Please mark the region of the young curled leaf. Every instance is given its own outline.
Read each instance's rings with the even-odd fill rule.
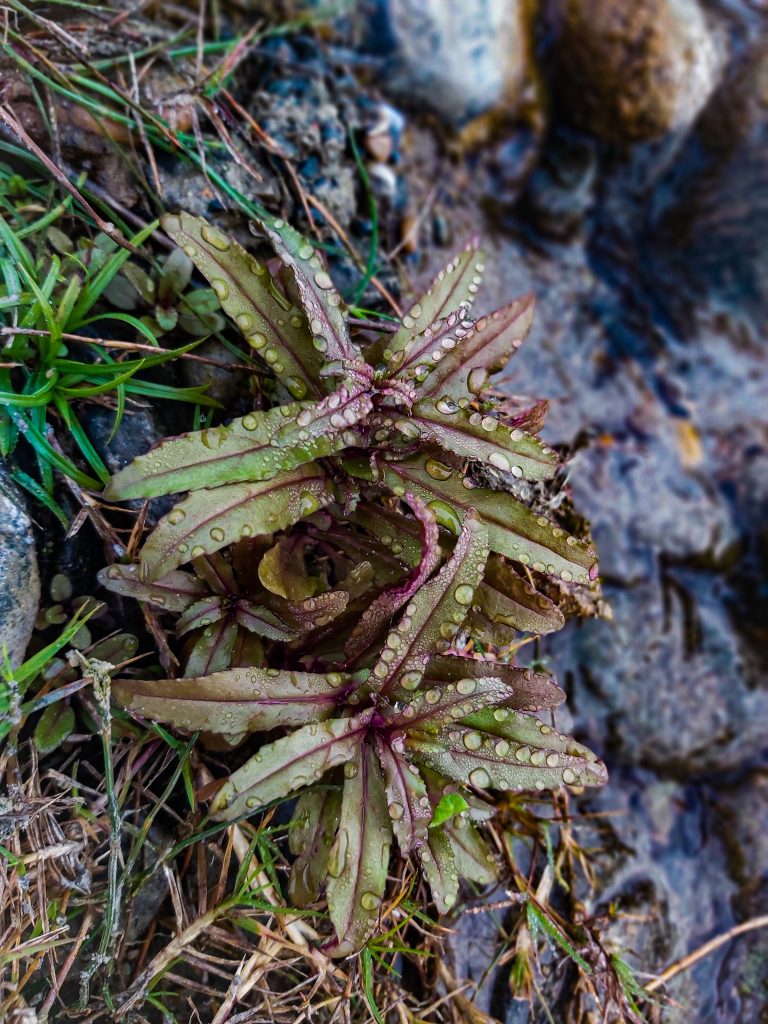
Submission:
[[[345,652],[349,661],[353,662],[379,640],[381,634],[401,607],[409,601],[438,566],[440,560],[439,533],[434,513],[419,499],[407,493],[403,498],[412,510],[421,528],[421,558],[415,569],[405,580],[385,589],[368,607],[350,635],[345,646]]]
[[[478,589],[469,622],[470,627],[475,634],[487,642],[502,645],[511,641],[517,631],[541,635],[560,630],[565,622],[563,614],[553,601],[538,591],[514,569],[510,563],[498,555],[492,555],[488,561],[483,582]]]
[[[333,499],[332,484],[319,464],[309,464],[282,475],[276,480],[235,484],[192,492],[160,521],[142,550],[141,561],[143,579],[150,581],[159,579],[184,562],[213,552],[244,537],[270,533],[287,527],[316,511]]]
[[[144,680],[114,680],[112,690],[114,698],[129,710],[145,718],[166,723],[180,729],[225,734],[265,731],[280,726],[294,726],[327,719],[335,713],[340,699],[356,682],[355,677],[334,673],[326,675],[300,672],[250,668],[238,668],[195,678]]]
[[[478,394],[486,386],[489,376],[501,370],[525,339],[532,325],[535,305],[534,296],[528,294],[489,315],[481,317],[467,327],[460,324],[449,337],[459,342],[452,346],[443,345],[434,351],[442,353],[419,388],[420,396],[436,398],[448,396],[457,400],[466,398],[467,393]]]
[[[223,309],[235,322],[253,349],[261,354],[292,396],[299,399],[321,393],[319,373],[323,360],[311,341],[306,315],[291,304],[277,288],[265,267],[231,238],[202,219],[183,213],[177,215],[166,215],[160,220],[163,228],[191,259],[213,288]]]
[[[371,683],[385,692],[393,684],[410,691],[418,685],[430,656],[435,652],[447,650],[465,617],[481,579],[488,552],[486,531],[472,510],[468,510],[452,555],[438,574],[424,585],[407,605],[396,627],[390,631],[380,658],[373,670]]]
[[[547,480],[555,474],[558,464],[557,454],[537,438],[517,428],[511,429],[495,416],[461,408],[450,398],[422,399],[414,405],[410,418],[405,423],[419,430],[421,437],[462,458],[484,462],[501,471],[530,480]]]
[[[502,682],[508,696],[504,703],[508,707],[522,711],[535,711],[541,709],[558,707],[565,699],[565,694],[552,678],[542,673],[538,673],[529,668],[516,667],[499,661],[488,661],[456,655],[435,655],[430,660],[425,671],[424,686],[460,682],[468,679],[479,681],[486,678]],[[464,682],[464,688],[468,688],[469,683]]]
[[[487,530],[491,550],[547,574],[560,576],[563,580],[587,583],[596,577],[598,570],[595,551],[586,543],[571,536],[544,516],[536,513],[509,494],[476,486],[458,470],[422,455],[398,461],[390,461],[380,465],[381,482],[396,493],[410,491],[426,501],[436,514],[438,522],[458,534],[462,520],[470,507],[474,508]],[[363,479],[372,479],[371,467],[358,460],[345,460],[345,465],[352,474]]]
[[[254,756],[229,777],[212,801],[211,813],[215,820],[231,820],[283,797],[322,778],[326,771],[351,759],[355,754],[367,732],[373,710],[369,709],[352,717],[312,723],[260,748]]]
[[[298,800],[289,828],[289,849],[296,858],[291,866],[288,884],[288,894],[293,906],[306,907],[318,899],[326,877],[329,855],[338,826],[342,792],[336,785],[304,792]]]
[[[384,784],[376,753],[368,742],[359,747],[345,768],[343,797],[338,831],[329,855],[327,893],[329,912],[337,938],[324,946],[324,952],[334,957],[348,956],[358,951],[375,930],[386,885],[391,839]]]
[[[205,595],[206,591],[205,585],[193,575],[179,570],[174,571],[151,583],[142,582],[139,576],[139,566],[135,564],[124,565],[116,563],[99,571],[97,575],[99,583],[107,589],[122,596],[129,596],[164,610],[178,613],[183,612],[193,603]]]

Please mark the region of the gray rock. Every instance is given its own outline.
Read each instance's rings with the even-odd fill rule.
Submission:
[[[394,93],[427,105],[451,124],[460,124],[501,104],[516,107],[528,73],[525,4],[517,0],[380,0],[376,6],[376,44],[380,47],[384,38],[389,44],[392,54],[387,86]]]
[[[557,39],[555,48],[560,94],[578,125],[609,141],[623,143],[649,140],[690,126],[705,105],[717,84],[726,53],[712,31],[697,0],[644,0],[640,3],[627,3],[623,0],[552,0],[551,18]]]
[[[40,582],[32,524],[25,510],[23,500],[5,469],[0,466],[0,647],[5,646],[12,666],[16,667],[22,662],[34,627],[40,600]]]

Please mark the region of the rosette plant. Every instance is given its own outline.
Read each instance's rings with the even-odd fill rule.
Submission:
[[[606,770],[591,752],[533,714],[559,705],[564,694],[550,677],[510,662],[521,633],[536,635],[560,628],[563,614],[536,584],[550,576],[565,588],[587,585],[598,574],[594,551],[537,507],[535,495],[557,471],[557,455],[534,434],[537,412],[508,421],[486,391],[489,376],[503,367],[527,334],[534,305],[529,296],[478,320],[469,314],[482,269],[482,256],[473,244],[453,260],[385,342],[353,339],[344,305],[316,248],[278,218],[260,222],[281,263],[274,274],[232,239],[200,219],[184,214],[164,218],[163,227],[192,260],[275,379],[262,408],[230,423],[166,440],[115,475],[105,493],[114,500],[188,492],[155,527],[141,550],[139,566],[112,566],[102,574],[104,584],[179,616],[176,632],[195,634],[182,679],[115,680],[114,697],[136,714],[235,743],[252,733],[267,733],[261,747],[222,784],[210,804],[213,818],[232,821],[291,795],[299,795],[291,828],[292,867],[289,890],[294,903],[308,905],[325,893],[336,936],[325,949],[337,957],[357,951],[374,932],[384,896],[393,835],[403,855],[419,859],[439,911],[456,903],[460,876],[486,883],[495,876],[493,857],[475,824],[494,812],[488,792],[603,784]],[[491,661],[477,656],[476,640],[504,647],[504,656]],[[520,480],[535,483],[526,501],[516,489]]]

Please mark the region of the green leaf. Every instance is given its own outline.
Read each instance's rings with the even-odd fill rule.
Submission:
[[[152,583],[142,582],[139,577],[139,566],[135,564],[114,564],[97,572],[98,582],[112,592],[146,602],[169,612],[183,612],[194,602],[200,599],[206,592],[205,586],[192,574],[180,571],[175,571]]]
[[[185,672],[188,677],[203,676],[224,671],[230,668],[238,636],[237,624],[228,617],[223,617],[205,628],[202,635],[196,641],[185,663]]]
[[[309,464],[282,475],[276,480],[234,484],[193,492],[162,519],[144,546],[141,557],[142,577],[148,581],[158,580],[184,562],[216,551],[244,537],[270,533],[287,527],[332,501],[333,495],[330,481],[318,464]]]
[[[360,352],[350,339],[342,300],[327,271],[321,252],[315,249],[311,242],[293,229],[281,219],[263,218],[259,222],[267,234],[277,254],[290,269],[295,278],[301,301],[308,318],[313,345],[326,361],[332,362],[361,363]]]
[[[176,622],[176,635],[180,637],[193,630],[207,627],[218,621],[225,615],[227,610],[221,596],[209,594],[189,606],[179,617]]]
[[[420,396],[437,398],[446,395],[458,400],[466,398],[467,393],[478,394],[486,385],[488,376],[502,370],[525,339],[532,325],[535,303],[534,297],[529,294],[491,314],[478,319],[467,328],[460,324],[442,337],[440,347],[431,350],[443,353],[432,365],[419,388]],[[456,346],[446,347],[451,340],[457,340]]]
[[[38,719],[34,731],[34,742],[37,749],[40,753],[48,753],[56,749],[75,729],[75,713],[70,705],[61,701],[47,706]]]
[[[505,705],[516,710],[532,711],[559,706],[565,699],[565,694],[551,677],[528,668],[518,667],[498,661],[489,661],[455,655],[435,655],[430,660],[425,671],[424,686],[471,680],[479,681],[485,678],[501,681],[509,695]]]
[[[386,717],[393,725],[412,730],[436,731],[439,725],[459,720],[483,709],[513,704],[517,699],[515,690],[503,679],[489,675],[481,676],[476,677],[469,675],[454,682],[441,683],[416,692],[400,707],[387,713]]]
[[[231,820],[283,797],[313,781],[320,780],[326,771],[350,759],[355,753],[368,729],[372,711],[368,710],[353,717],[312,723],[284,737],[264,746],[244,765],[229,777],[212,801],[211,813],[215,820]]]
[[[444,914],[449,912],[458,900],[459,877],[452,848],[443,828],[429,829],[427,844],[418,850],[422,868],[429,884],[433,900],[439,913]]]
[[[238,482],[271,480],[282,471],[289,471],[318,457],[329,455],[343,447],[345,441],[338,432],[313,438],[309,444],[296,439],[296,447],[276,447],[276,436],[285,424],[296,420],[308,406],[300,403],[291,403],[265,412],[257,411],[232,421],[229,425],[203,429],[167,439],[144,455],[140,456],[114,476],[103,492],[109,500],[156,496],[190,490],[215,487]]]
[[[441,825],[469,808],[467,800],[458,792],[449,792],[442,795],[432,815],[429,826],[431,828]]]
[[[454,817],[452,821],[447,821],[443,826],[453,852],[458,874],[480,885],[489,885],[497,880],[498,870],[495,860],[488,845],[468,818],[462,815]]]
[[[538,591],[503,558],[493,554],[488,561],[483,582],[478,588],[469,621],[470,628],[480,639],[502,646],[513,639],[516,630],[540,635],[554,632],[562,628],[565,620],[562,612],[550,599]]]
[[[334,957],[344,957],[357,952],[374,932],[387,880],[391,835],[384,785],[377,757],[371,745],[366,742],[358,749],[346,768],[339,828],[329,855],[327,891],[328,910],[338,939],[324,946],[324,951]]]
[[[470,714],[464,722],[447,726],[435,734],[407,732],[406,744],[415,760],[422,761],[433,770],[459,782],[468,782],[477,787],[505,790],[552,789],[564,785],[603,785],[607,777],[604,765],[587,749],[571,738],[560,734],[534,717],[503,708]]]
[[[380,463],[381,481],[398,496],[410,491],[423,499],[435,511],[439,524],[452,526],[456,533],[468,509],[473,506],[487,529],[491,550],[542,572],[585,583],[597,576],[597,562],[593,549],[585,542],[569,536],[552,521],[528,508],[511,495],[475,486],[458,471],[439,465],[421,455],[401,461]],[[370,466],[360,460],[345,460],[345,467],[354,475],[369,480],[372,476]]]
[[[290,642],[296,638],[296,631],[288,624],[263,605],[259,605],[241,598],[235,606],[235,617],[238,625],[250,632],[271,640],[282,642]]]
[[[371,682],[383,692],[393,683],[406,690],[414,689],[419,683],[430,655],[448,648],[464,619],[481,579],[488,552],[486,531],[471,509],[465,517],[463,526],[452,555],[435,577],[421,587],[406,607],[397,625],[388,635],[383,652],[373,670]]]
[[[397,364],[397,354],[406,350],[416,337],[437,321],[445,318],[462,307],[468,308],[473,304],[480,282],[485,260],[484,253],[477,248],[477,239],[473,239],[462,252],[457,255],[437,275],[426,294],[420,298],[403,318],[402,327],[387,341],[383,356],[385,361]]]
[[[387,808],[391,826],[401,851],[405,856],[425,842],[431,815],[431,808],[425,784],[417,767],[398,754],[391,744],[376,736],[376,747],[379,759],[384,772]]]
[[[461,408],[450,398],[423,399],[414,405],[411,416],[407,419],[395,420],[395,426],[402,424],[410,430],[418,428],[423,440],[430,441],[460,457],[488,463],[495,468],[529,480],[548,480],[555,474],[558,464],[557,454],[540,440],[520,429],[510,429],[496,417]]]
[[[338,825],[342,793],[339,787],[330,787],[306,792],[299,797],[289,828],[289,849],[296,858],[291,866],[288,884],[288,894],[292,904],[299,907],[306,907],[318,899],[325,879],[330,851]]]
[[[527,921],[530,930],[533,935],[540,929],[547,937],[555,942],[579,967],[586,975],[592,976],[592,969],[575,949],[565,934],[543,910],[529,898],[526,902]]]
[[[235,322],[252,347],[262,356],[292,396],[300,399],[323,392],[319,372],[324,359],[313,345],[308,331],[307,318],[279,292],[266,268],[236,242],[201,218],[182,213],[164,216],[161,221],[163,228],[191,259],[213,288],[224,310]]]
[[[327,719],[335,713],[339,700],[356,681],[355,677],[338,673],[323,674],[250,668],[236,668],[195,678],[144,680],[113,680],[112,692],[115,700],[142,717],[166,723],[185,730],[229,734],[264,731],[281,726],[290,727]]]

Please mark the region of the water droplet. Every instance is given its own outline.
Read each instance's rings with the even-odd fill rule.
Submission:
[[[484,368],[476,367],[470,371],[467,382],[469,391],[476,395],[482,389],[486,382],[488,374]]]
[[[210,535],[213,540],[217,542],[223,542],[225,538],[225,534],[224,530],[218,527],[215,527],[210,530]]]
[[[360,900],[362,908],[368,911],[375,911],[379,905],[379,899],[376,894],[370,891],[366,891],[362,895]]]
[[[333,283],[328,273],[321,271],[314,275],[315,284],[316,284],[318,288],[325,290],[333,288]]]
[[[490,778],[487,771],[482,768],[476,768],[469,773],[469,780],[471,784],[479,788],[487,788],[490,784]]]
[[[225,302],[229,295],[229,287],[226,281],[218,278],[211,279],[211,286],[213,289],[220,302]]]
[[[251,413],[243,417],[242,422],[243,428],[248,431],[253,431],[259,426],[259,420],[256,415]]]
[[[345,869],[347,860],[349,841],[349,836],[346,830],[340,830],[331,848],[329,856],[327,869],[328,873],[331,877],[338,878]]]
[[[488,462],[496,468],[505,472],[510,471],[510,462],[506,455],[500,452],[492,452],[488,458]]]
[[[559,766],[559,757],[556,753],[552,753],[547,756],[546,761],[547,765],[553,768]]]
[[[186,516],[184,509],[178,507],[174,508],[168,513],[167,520],[171,525],[177,525],[183,521]]]
[[[474,588],[467,584],[461,584],[454,592],[454,598],[460,605],[469,606],[473,600],[474,594]]]
[[[310,492],[302,492],[300,496],[299,505],[299,510],[302,517],[310,515],[319,510],[320,504],[317,497]]]
[[[440,688],[433,687],[425,692],[424,698],[428,704],[433,705],[439,702],[441,694]]]
[[[393,802],[388,805],[388,812],[390,817],[394,820],[400,820],[404,814],[404,808],[402,804],[398,802]]]
[[[201,237],[219,251],[227,251],[231,246],[231,242],[229,238],[216,228],[206,223],[201,228]]]
[[[503,708],[499,708],[494,710],[493,715],[494,719],[498,722],[506,721],[509,717],[509,713],[508,709]]]
[[[502,739],[497,742],[494,747],[495,752],[497,756],[504,757],[508,754],[510,747],[509,743],[505,740]]]
[[[252,330],[254,323],[253,317],[250,314],[242,313],[236,316],[236,322],[241,331],[245,334]]]
[[[459,694],[466,696],[473,694],[477,687],[477,683],[475,679],[469,678],[459,680],[456,684],[456,688]]]
[[[345,764],[343,772],[345,778],[350,779],[355,778],[358,774],[358,765],[354,761],[350,761]]]
[[[435,403],[437,411],[445,415],[452,415],[458,412],[458,406],[454,400],[448,396],[444,396]]]
[[[481,748],[482,742],[482,735],[478,732],[472,731],[464,734],[463,739],[464,746],[469,750],[475,751]]]
[[[200,557],[205,554],[205,548],[201,545],[197,545],[192,548],[191,557],[194,558]]]
[[[289,375],[284,381],[286,388],[293,397],[299,399],[303,399],[307,393],[307,387],[303,380]]]
[[[570,785],[576,783],[576,776],[572,769],[566,768],[563,772],[563,782]]]
[[[400,678],[399,683],[402,688],[408,691],[415,690],[418,686],[422,677],[420,672],[406,672]]]
[[[267,338],[263,333],[257,332],[248,337],[248,344],[254,349],[258,351],[265,347],[267,343]]]
[[[314,250],[311,244],[305,241],[300,247],[298,251],[299,258],[303,260],[308,260],[314,255]]]

